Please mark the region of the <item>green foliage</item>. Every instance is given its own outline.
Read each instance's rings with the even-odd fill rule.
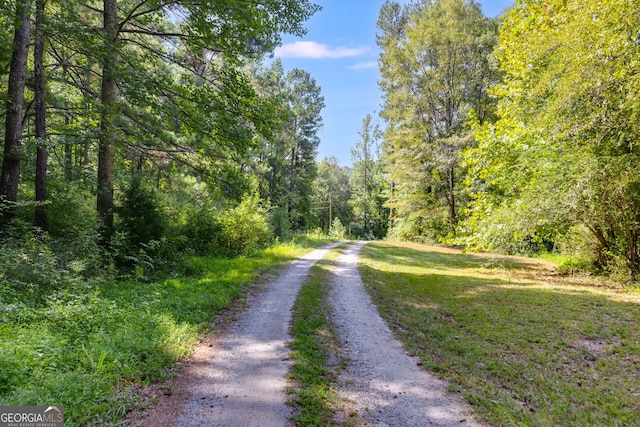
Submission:
[[[314,78],[304,70],[294,69],[285,74],[281,61],[276,59],[269,68],[256,70],[255,83],[258,91],[267,92],[278,105],[281,121],[277,123],[278,127],[269,135],[265,135],[261,140],[261,145],[258,150],[259,156],[256,166],[260,195],[275,208],[285,208],[293,228],[297,230],[305,230],[311,214],[312,183],[316,175],[316,165],[315,158],[320,141],[318,133],[322,125],[321,111],[324,107],[324,98],[321,94],[321,90]]]
[[[102,250],[98,247],[95,234],[79,237],[64,238],[60,237],[52,238],[48,234],[23,223],[16,219],[12,224],[11,231],[3,234],[0,238],[0,244],[3,249],[0,253],[0,281],[6,293],[0,304],[25,298],[35,303],[40,303],[43,296],[58,289],[70,286],[89,279],[97,283],[109,276],[101,261]]]
[[[116,425],[136,403],[136,393],[149,382],[164,379],[173,372],[174,362],[185,357],[203,333],[209,329],[212,316],[225,308],[265,271],[291,260],[321,243],[307,240],[302,244],[279,245],[259,252],[254,257],[228,258],[201,257],[190,259],[191,270],[198,273],[190,277],[175,277],[148,283],[129,281],[108,284],[98,277],[90,279],[59,273],[54,284],[32,281],[31,287],[24,286],[17,288],[16,284],[23,276],[7,277],[4,268],[0,269],[5,276],[0,280],[0,405],[39,405],[44,401],[60,403],[65,406],[65,421],[68,426],[102,425]],[[12,251],[1,251],[0,262],[14,260]],[[30,257],[31,253],[23,249],[23,255]],[[45,272],[40,270],[34,276],[43,276]]]
[[[125,234],[130,245],[134,248],[138,248],[143,244],[147,244],[153,240],[158,240],[165,234],[166,228],[166,220],[161,212],[157,190],[139,174],[134,174],[131,178],[127,187],[124,192],[122,201],[116,211],[119,221],[119,231]]]
[[[343,239],[347,237],[347,230],[345,226],[341,222],[340,218],[336,217],[333,221],[329,232],[329,237],[339,239]]]
[[[251,255],[267,247],[272,241],[272,231],[269,221],[269,214],[258,197],[255,195],[244,198],[236,207],[221,208],[203,203],[199,206],[190,208],[180,233],[186,237],[188,249],[195,253],[203,255],[212,254],[226,256]]]
[[[635,173],[640,157],[634,140],[638,137],[636,92],[639,82],[634,68],[640,59],[637,47],[637,20],[633,18],[634,4],[624,1],[601,2],[595,1],[580,2],[559,0],[545,3],[522,1],[508,13],[502,26],[496,51],[505,79],[493,92],[499,97],[499,122],[476,127],[475,132],[478,145],[464,154],[470,173],[469,186],[473,200],[470,211],[469,234],[478,246],[502,250],[527,245],[527,239],[541,239],[553,243],[563,241],[577,226],[585,226],[591,235],[591,253],[585,259],[592,259],[595,267],[603,271],[623,271],[633,280],[640,272],[640,232],[637,221],[639,209],[638,179]]]
[[[180,231],[181,235],[185,236],[188,242],[188,250],[198,255],[217,254],[217,246],[218,236],[222,235],[223,231],[223,227],[218,218],[218,209],[203,203],[195,206],[186,207],[187,212],[185,222]]]
[[[66,182],[50,179],[48,188],[49,190],[49,203],[47,208],[48,218],[48,227],[47,231],[54,236],[64,236],[68,238],[77,237],[93,232],[97,219],[93,200],[95,196],[82,185],[77,182]]]
[[[272,234],[275,237],[282,241],[287,240],[291,237],[291,224],[289,220],[287,212],[284,208],[276,208],[271,211],[269,217],[269,222]]]
[[[448,234],[448,225],[446,219],[438,219],[422,212],[416,212],[396,219],[393,227],[390,231],[388,237],[392,240],[397,240],[424,243],[441,243],[443,238]]]
[[[351,187],[351,197],[349,201],[353,208],[355,221],[363,226],[362,237],[369,238],[382,238],[386,235],[389,211],[385,207],[386,199],[383,170],[383,164],[379,157],[380,151],[378,140],[380,136],[378,125],[372,124],[372,115],[367,115],[363,120],[359,140],[352,152],[353,169],[350,175]]]
[[[381,116],[387,123],[383,136],[383,155],[389,188],[387,195],[391,224],[405,226],[416,221],[401,219],[419,214],[427,218],[413,230],[422,233],[425,239],[446,242],[458,233],[458,224],[464,220],[466,196],[459,188],[467,173],[459,163],[461,151],[473,144],[468,121],[474,114],[481,122],[493,120],[495,106],[486,89],[498,80],[498,74],[492,63],[492,50],[495,44],[497,26],[495,22],[483,16],[478,3],[461,0],[419,1],[402,7],[396,2],[387,1],[380,11],[378,41],[381,51],[381,87],[386,101]],[[443,233],[440,226],[441,219],[446,219],[448,230]]]
[[[253,195],[246,198],[236,207],[229,210],[221,217],[222,234],[217,242],[221,245],[221,249],[230,254],[241,255],[251,255],[266,247],[271,242],[271,235],[268,222],[266,209],[262,206],[261,202],[257,195]]]
[[[311,226],[317,226],[322,230],[329,232],[334,218],[339,218],[343,224],[353,221],[353,208],[350,202],[353,194],[350,179],[352,168],[340,166],[336,157],[330,158],[325,158],[317,163],[317,174],[313,184],[313,189],[311,202],[313,208],[311,213],[312,217]]]

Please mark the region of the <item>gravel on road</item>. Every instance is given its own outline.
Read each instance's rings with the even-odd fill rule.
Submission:
[[[338,260],[334,270],[334,281],[329,300],[332,304],[334,320],[339,337],[343,344],[343,352],[348,364],[345,372],[340,375],[339,384],[341,396],[353,404],[365,426],[480,426],[468,414],[471,408],[459,395],[448,391],[448,384],[418,367],[418,359],[407,354],[400,342],[396,340],[371,301],[363,286],[358,270],[358,253],[366,242],[359,242],[350,246]]]

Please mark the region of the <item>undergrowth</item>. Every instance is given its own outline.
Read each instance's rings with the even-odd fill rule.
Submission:
[[[144,283],[134,281],[114,282],[99,276],[91,278],[67,270],[61,271],[50,263],[50,254],[38,249],[38,245],[16,249],[14,256],[24,264],[17,264],[20,280],[0,280],[0,405],[64,405],[66,426],[93,426],[116,425],[136,403],[135,392],[150,381],[162,380],[171,372],[174,362],[187,356],[191,348],[208,328],[215,313],[224,309],[263,273],[300,256],[310,248],[325,243],[319,240],[299,239],[297,243],[276,245],[249,257],[224,258],[196,257],[188,261],[189,277],[175,277]],[[30,273],[29,265],[38,266]],[[12,254],[4,253],[3,260]]]

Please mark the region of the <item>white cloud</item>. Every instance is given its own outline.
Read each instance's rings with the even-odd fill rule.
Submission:
[[[378,62],[376,61],[367,61],[365,62],[360,62],[347,67],[348,68],[354,70],[372,69],[378,67]]]
[[[274,56],[284,58],[310,58],[315,59],[352,57],[363,55],[369,52],[369,48],[363,46],[356,48],[339,47],[333,48],[326,45],[310,41],[300,41],[292,43],[286,44],[275,49]]]

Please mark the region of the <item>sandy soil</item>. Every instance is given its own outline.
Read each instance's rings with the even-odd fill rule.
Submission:
[[[288,332],[293,302],[310,269],[334,244],[314,251],[292,264],[279,275],[266,284],[265,288],[231,326],[219,337],[210,336],[196,350],[194,355],[179,372],[174,384],[161,386],[166,389],[156,404],[151,405],[146,413],[131,416],[129,425],[161,427],[178,426],[250,426],[273,427],[290,425],[291,408],[286,405],[286,376],[289,364],[287,342],[291,339]],[[337,329],[344,344],[343,352],[350,364],[339,380],[341,392],[359,416],[362,425],[381,426],[479,426],[466,414],[469,409],[460,396],[447,392],[447,384],[422,371],[417,365],[418,360],[407,355],[381,319],[364,290],[357,269],[357,253],[365,243],[355,243],[349,247],[336,266],[331,297]]]
[[[365,243],[360,242],[350,246],[339,259],[334,269],[335,276],[330,298],[333,305],[334,322],[343,345],[343,352],[349,362],[346,370],[339,379],[341,394],[357,409],[362,425],[375,426],[480,426],[468,414],[470,408],[461,396],[448,392],[447,384],[419,368],[417,358],[409,356],[404,350],[400,342],[395,339],[386,324],[381,318],[364,289],[357,268],[357,254]]]

